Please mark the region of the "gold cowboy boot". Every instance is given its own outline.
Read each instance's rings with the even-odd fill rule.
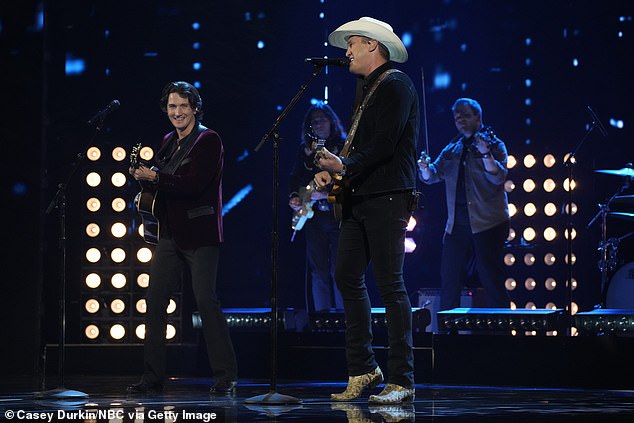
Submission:
[[[344,392],[336,394],[331,394],[331,399],[337,401],[349,401],[358,398],[362,392],[367,387],[375,387],[383,382],[383,375],[378,365],[374,370],[368,373],[356,376],[349,376],[348,384]]]
[[[399,385],[389,383],[385,385],[385,386],[382,392],[377,395],[371,395],[369,398],[369,402],[373,403],[390,404],[397,404],[405,402],[413,402],[415,395],[415,388],[410,389]]]

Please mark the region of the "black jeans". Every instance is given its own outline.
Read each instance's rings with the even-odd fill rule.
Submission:
[[[146,297],[146,331],[144,347],[144,369],[143,380],[149,383],[162,383],[166,375],[165,333],[167,318],[166,310],[170,295],[180,283],[184,266],[189,266],[195,300],[201,317],[210,366],[216,379],[229,380],[237,380],[237,365],[233,347],[224,315],[216,295],[216,280],[219,255],[219,247],[215,246],[202,247],[192,250],[181,250],[171,238],[162,238],[156,247],[152,261],[149,284]]]
[[[385,306],[389,344],[388,361],[388,382],[409,388],[414,386],[412,338],[412,318],[410,302],[403,279],[404,241],[410,210],[411,193],[399,193],[371,198],[352,197],[344,206],[336,266],[335,278],[344,300],[346,327],[346,356],[349,375],[354,376],[372,371],[377,365],[372,347],[371,306],[365,282],[365,273],[371,261],[378,290]]]
[[[505,222],[490,229],[473,235],[467,226],[454,226],[452,234],[444,233],[441,264],[441,276],[442,284],[440,309],[445,310],[460,307],[460,296],[466,267],[471,257],[475,253],[477,274],[486,294],[486,306],[496,308],[510,308],[510,300],[504,284],[503,263],[503,255],[504,243],[508,235],[509,223]]]
[[[339,224],[335,219],[333,211],[315,211],[313,218],[306,223],[306,251],[311,277],[312,297],[315,312],[333,308],[343,309],[343,301],[340,293],[336,286],[334,274],[339,234]]]

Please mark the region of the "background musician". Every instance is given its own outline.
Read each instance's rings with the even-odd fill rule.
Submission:
[[[455,125],[459,133],[441,152],[432,164],[428,155],[424,151],[418,163],[421,179],[428,184],[445,181],[448,214],[443,242],[441,264],[441,276],[442,284],[440,310],[459,308],[463,277],[470,259],[475,254],[478,277],[485,290],[486,307],[509,307],[510,302],[504,283],[502,260],[504,243],[508,236],[509,226],[508,202],[504,184],[507,174],[507,152],[505,144],[498,138],[483,127],[481,105],[471,98],[458,98],[452,107]]]

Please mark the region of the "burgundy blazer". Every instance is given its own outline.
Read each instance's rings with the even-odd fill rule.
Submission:
[[[177,245],[183,249],[193,249],[203,246],[219,245],[223,240],[222,203],[222,184],[224,151],[221,137],[212,129],[204,129],[199,135],[190,151],[173,174],[159,172],[159,180],[157,186],[155,207],[159,225],[167,224],[170,232]],[[163,137],[162,147],[173,138],[174,130]]]

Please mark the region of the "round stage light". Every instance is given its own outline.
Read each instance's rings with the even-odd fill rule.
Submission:
[[[511,266],[515,263],[515,259],[516,260],[514,255],[510,253],[506,253],[504,257],[504,261],[505,265],[510,266]]]
[[[98,262],[101,258],[101,253],[99,249],[93,247],[93,248],[88,249],[86,252],[86,258],[89,262],[94,263]]]
[[[516,235],[516,233],[515,229],[511,227],[510,229],[509,227],[509,233],[507,237],[507,241],[509,241],[509,242],[515,239]]]
[[[572,234],[572,239],[574,240],[576,237],[576,230],[573,228],[571,232]],[[564,235],[567,240],[568,238],[568,229],[565,229],[564,231]]]
[[[147,288],[149,285],[149,274],[147,273],[142,273],[138,275],[136,281],[137,281],[137,285],[142,288]]]
[[[166,339],[169,340],[173,339],[176,335],[176,328],[171,324],[167,324],[166,331]]]
[[[553,167],[556,163],[556,159],[552,154],[548,154],[544,156],[543,161],[545,167],[549,168]]]
[[[152,148],[145,146],[147,147],[142,147],[139,153],[139,156],[142,160],[149,161],[153,158],[154,154]]]
[[[114,299],[110,304],[110,308],[113,313],[117,314],[121,314],[125,309],[125,302],[120,299]]]
[[[142,263],[148,263],[152,258],[152,252],[149,248],[145,247],[141,247],[137,252],[137,260]]]
[[[93,289],[99,287],[101,283],[101,277],[96,273],[91,273],[86,276],[85,281],[86,286]]]
[[[524,229],[523,234],[523,239],[530,242],[534,240],[536,236],[536,232],[534,228],[530,227],[528,227]]]
[[[527,203],[524,207],[524,214],[529,217],[530,217],[534,216],[537,210],[535,204],[533,203]]]
[[[544,231],[544,238],[548,241],[552,241],[556,238],[557,234],[556,230],[555,229],[551,227],[547,227]]]
[[[544,257],[544,262],[547,266],[551,266],[555,264],[556,260],[556,258],[554,254],[552,253],[546,253]]]
[[[554,278],[550,277],[548,277],[545,282],[545,287],[548,291],[552,291],[556,288],[557,284],[556,280]]]
[[[111,257],[112,261],[116,263],[120,263],[124,261],[126,257],[126,253],[125,252],[122,248],[118,247],[114,248],[111,252]]]
[[[121,172],[115,172],[111,177],[111,183],[116,187],[121,187],[126,184],[127,180],[126,176]]]
[[[127,154],[124,148],[120,147],[115,147],[112,151],[112,156],[114,160],[119,162],[124,160],[125,159]]]
[[[135,307],[136,311],[141,314],[142,314],[146,313],[147,309],[147,307],[145,299],[140,299],[136,302]]]
[[[101,206],[100,200],[98,198],[92,197],[87,200],[86,205],[87,210],[91,212],[95,212],[99,210]]]
[[[531,179],[526,179],[523,183],[523,188],[525,192],[532,192],[535,188],[535,182]]]
[[[572,205],[572,215],[574,215],[577,213],[578,209],[576,203],[573,202]],[[564,206],[564,210],[565,214],[569,214],[569,209],[571,208],[567,205],[569,204],[567,202]]]
[[[535,156],[531,154],[528,154],[524,157],[523,162],[525,167],[527,168],[531,168],[536,164],[536,160]]]
[[[101,156],[101,152],[99,148],[94,146],[89,148],[88,149],[86,155],[87,158],[91,161],[98,161]]]
[[[557,308],[556,304],[553,302],[548,302],[545,307],[545,309],[556,310]]]
[[[114,288],[119,289],[125,287],[127,280],[126,281],[126,276],[122,273],[116,273],[112,275],[111,279],[111,283]]]
[[[92,324],[89,325],[85,327],[85,335],[88,339],[92,339],[92,340],[96,339],[99,335],[99,329],[96,325]]]
[[[100,308],[100,304],[99,303],[96,299],[92,298],[86,301],[85,306],[85,310],[89,313],[93,314],[98,312]]]
[[[548,192],[549,193],[553,191],[556,187],[556,183],[553,179],[549,178],[545,180],[544,179],[543,186],[544,191]]]
[[[114,198],[111,204],[112,209],[116,212],[121,212],[125,210],[126,208],[126,201],[121,198]]]
[[[537,285],[537,284],[534,278],[530,277],[526,279],[524,285],[527,290],[530,291],[534,290]]]
[[[517,283],[515,279],[511,278],[507,278],[505,281],[505,287],[507,291],[512,291],[516,289]]]
[[[514,168],[516,166],[517,162],[516,158],[512,155],[508,155],[507,160],[507,168],[510,169]]]
[[[536,261],[535,255],[531,253],[527,253],[524,257],[524,261],[525,265],[530,266],[532,266]]]
[[[171,298],[167,307],[167,313],[170,314],[174,313],[176,310],[176,302],[172,299]]]
[[[509,203],[508,206],[509,212],[509,216],[512,217],[516,215],[517,211],[517,207],[513,203]]]
[[[93,238],[98,236],[100,232],[100,228],[98,224],[96,223],[89,223],[86,227],[86,233],[89,237]]]
[[[89,186],[93,187],[97,187],[101,182],[101,177],[99,173],[95,172],[91,172],[86,175],[86,182]]]
[[[504,184],[504,186],[505,192],[509,193],[511,192],[515,189],[515,185],[513,181],[511,180],[506,180]]]
[[[136,327],[135,332],[136,336],[140,339],[144,339],[145,337],[145,324],[140,324]]]
[[[530,301],[526,303],[525,308],[526,309],[535,310],[537,308],[534,302]]]
[[[121,238],[126,235],[127,231],[126,227],[123,223],[119,222],[115,222],[111,227],[111,233],[114,237],[119,238]]]
[[[550,217],[556,214],[558,209],[556,205],[554,203],[550,202],[544,206],[544,213],[548,216]]]
[[[565,191],[569,191],[569,189],[574,190],[576,187],[576,183],[574,179],[572,179],[572,183],[569,182],[569,178],[566,178],[563,183],[563,186]]]
[[[120,340],[124,337],[126,332],[124,326],[120,324],[114,324],[110,329],[110,335],[113,339]]]

